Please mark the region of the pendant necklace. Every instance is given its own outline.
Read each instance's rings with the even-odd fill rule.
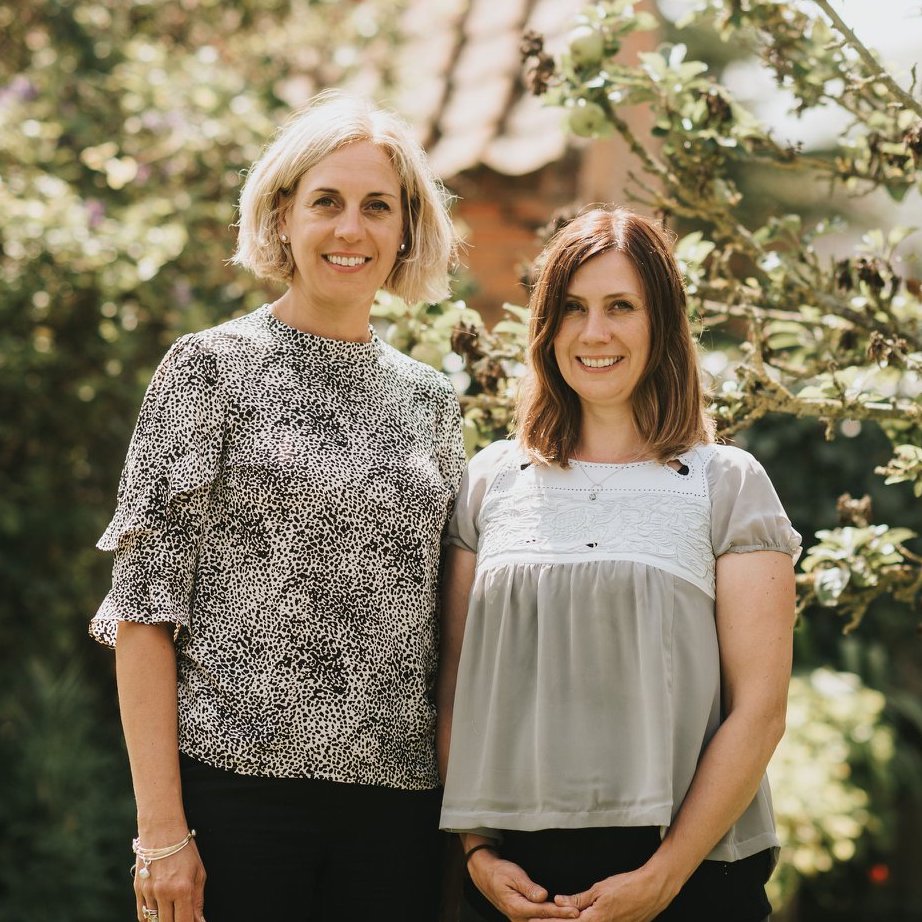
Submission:
[[[594,501],[598,499],[598,494],[602,487],[611,477],[620,472],[621,468],[629,464],[637,463],[639,455],[632,459],[628,461],[620,463],[611,471],[599,480],[596,480],[590,476],[585,466],[588,462],[584,462],[579,459],[573,459],[579,466],[579,470],[588,481],[593,485],[589,495],[589,500]]]

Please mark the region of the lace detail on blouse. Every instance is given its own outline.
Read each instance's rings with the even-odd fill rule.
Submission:
[[[525,466],[521,456],[498,472],[480,510],[481,529],[478,553],[478,566],[489,569],[515,562],[551,563],[572,560],[630,560],[659,567],[691,582],[714,597],[714,558],[710,537],[710,499],[705,474],[704,451],[692,451],[680,459],[688,468],[687,475],[655,462],[621,465],[582,464],[576,461],[569,468]]]

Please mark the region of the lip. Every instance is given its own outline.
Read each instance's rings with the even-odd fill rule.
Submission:
[[[625,356],[621,355],[579,355],[575,357],[578,365],[581,369],[592,372],[605,372],[617,367],[624,361]],[[585,363],[588,361],[607,361],[614,360],[611,364],[599,367],[594,367]]]

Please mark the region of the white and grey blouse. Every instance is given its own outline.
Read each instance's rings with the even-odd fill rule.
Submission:
[[[715,618],[715,560],[723,554],[765,549],[798,556],[800,543],[762,466],[746,451],[726,446],[700,446],[681,456],[684,473],[655,462],[615,465],[572,463],[569,469],[531,464],[514,440],[490,444],[469,462],[446,539],[478,554],[460,660],[441,825],[452,831],[526,830],[612,826],[669,826],[684,798],[702,752],[721,722],[720,675]],[[778,844],[766,778],[745,813],[708,857],[731,862]]]
[[[114,647],[118,621],[176,624],[180,749],[193,758],[246,775],[316,778],[420,790],[439,785],[433,749],[434,706],[432,688],[437,658],[437,579],[441,540],[464,466],[459,405],[447,377],[388,346],[373,333],[367,343],[342,342],[297,331],[276,319],[266,305],[245,316],[178,340],[163,359],[148,388],[123,469],[115,514],[97,547],[115,552],[112,587],[91,623],[91,635]]]

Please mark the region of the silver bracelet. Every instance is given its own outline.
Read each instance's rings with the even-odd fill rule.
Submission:
[[[196,836],[196,831],[192,828],[181,841],[173,845],[160,848],[145,848],[141,846],[139,837],[132,839],[132,850],[139,860],[131,867],[130,871],[132,876],[136,874],[144,880],[150,877],[150,862],[173,856],[188,845],[191,840]],[[142,864],[138,868],[138,862]]]

